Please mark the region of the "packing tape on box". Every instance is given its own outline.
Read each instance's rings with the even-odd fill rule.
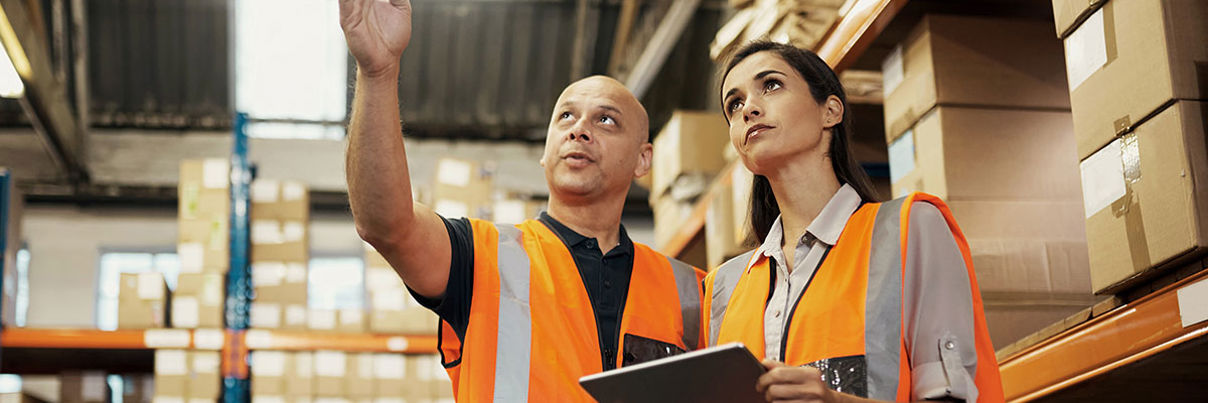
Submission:
[[[1120,138],[1120,163],[1126,191],[1125,196],[1112,204],[1112,214],[1118,219],[1123,219],[1133,268],[1139,271],[1147,268],[1152,265],[1149,253],[1149,245],[1138,197],[1133,188],[1142,178],[1138,140],[1136,132],[1132,132]]]

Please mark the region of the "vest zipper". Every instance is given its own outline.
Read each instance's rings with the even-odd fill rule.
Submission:
[[[822,267],[831,249],[828,245],[826,249],[823,253],[823,255],[815,269],[805,284],[801,292],[797,297],[788,314],[785,321],[779,355],[782,362],[786,359],[785,355],[787,350],[787,345],[790,326],[796,310],[799,305],[801,300],[815,277]]]

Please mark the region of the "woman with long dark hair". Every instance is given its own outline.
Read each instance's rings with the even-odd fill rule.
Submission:
[[[945,204],[936,197],[920,193],[881,203],[849,148],[850,118],[844,91],[834,71],[814,53],[787,45],[755,41],[738,50],[725,67],[721,91],[723,112],[729,124],[731,140],[745,166],[754,173],[750,217],[751,230],[763,244],[715,269],[705,280],[706,331],[711,345],[742,341],[770,370],[754,386],[771,401],[925,400],[1003,401],[997,364],[986,327],[968,245]]]

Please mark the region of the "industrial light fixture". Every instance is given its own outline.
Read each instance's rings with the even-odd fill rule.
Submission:
[[[29,75],[31,71],[29,62],[21,46],[6,14],[0,7],[0,42],[4,51],[0,53],[0,97],[11,98],[19,98],[23,96],[25,87],[21,77]]]

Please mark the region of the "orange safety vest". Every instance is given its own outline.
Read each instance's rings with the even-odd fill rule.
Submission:
[[[907,401],[912,398],[911,365],[902,314],[902,297],[910,207],[915,200],[931,203],[942,212],[963,256],[970,280],[974,317],[975,349],[977,353],[977,372],[973,380],[978,390],[978,400],[984,402],[1004,401],[995,354],[986,325],[969,247],[948,208],[939,198],[921,193],[915,193],[889,202],[864,204],[850,217],[839,239],[824,260],[790,314],[782,355],[787,365],[810,365],[842,375],[826,381],[834,389],[840,381],[851,393],[881,400]],[[739,341],[745,344],[757,358],[763,359],[765,352],[763,320],[771,281],[769,259],[752,251],[723,265],[706,277],[704,310],[710,314],[705,320],[710,345]],[[964,369],[958,365],[945,371]]]
[[[442,320],[438,341],[443,363],[451,379],[457,401],[481,402],[496,401],[594,401],[577,383],[581,376],[602,372],[601,349],[592,304],[571,253],[557,235],[540,222],[531,219],[514,226],[496,225],[485,221],[472,219],[474,246],[474,271],[470,318],[464,340],[460,340],[450,325]],[[704,347],[704,330],[700,327],[703,271],[655,252],[646,246],[634,242],[634,258],[628,292],[622,311],[616,366],[620,368],[626,355],[641,354],[626,344],[626,335],[642,337],[687,351]]]

